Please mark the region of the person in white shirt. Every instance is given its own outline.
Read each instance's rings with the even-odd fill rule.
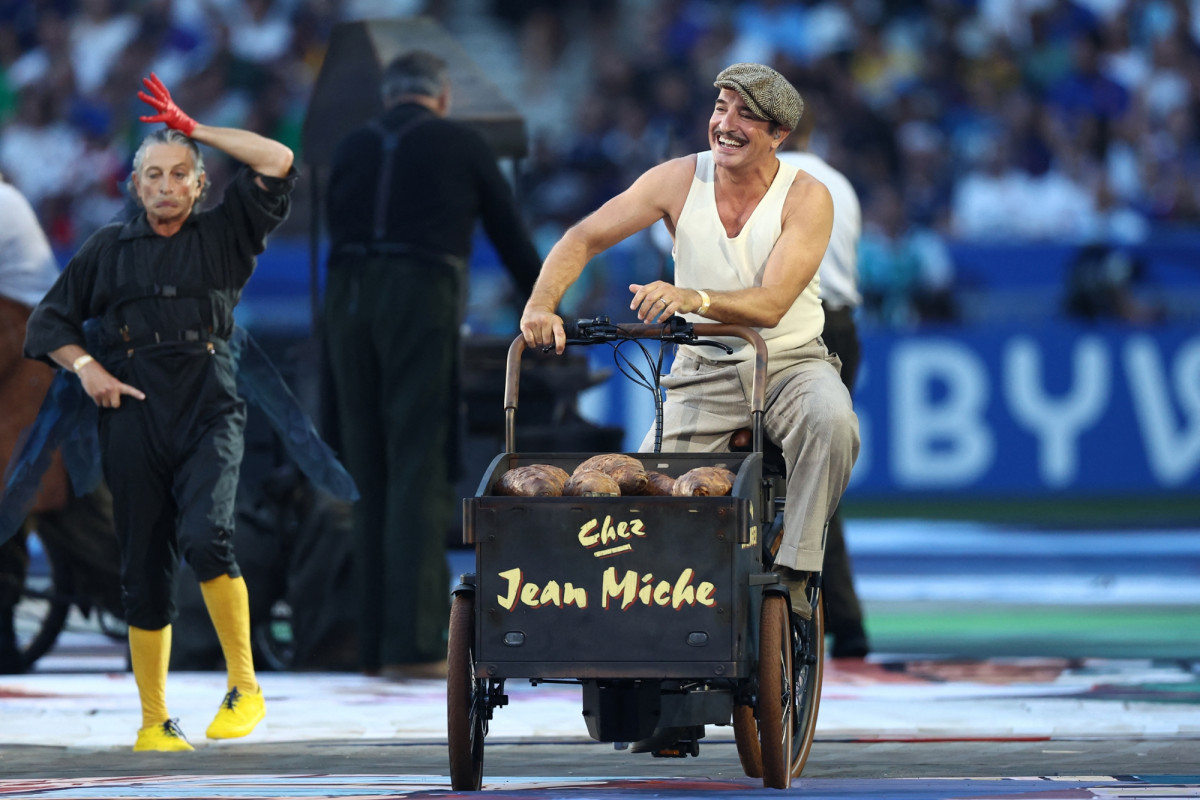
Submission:
[[[814,127],[813,111],[810,106],[787,141],[789,149],[777,155],[781,162],[792,165],[814,177],[826,186],[833,201],[833,225],[829,245],[819,266],[820,298],[825,317],[823,337],[827,349],[841,358],[841,378],[849,393],[853,393],[860,356],[860,345],[854,314],[862,299],[858,288],[857,251],[862,229],[861,207],[857,194],[848,178],[809,149]],[[855,589],[852,565],[846,548],[841,513],[835,511],[829,522],[826,539],[823,581],[827,632],[833,636],[832,657],[863,658],[869,653],[869,645],[863,623],[863,612]]]

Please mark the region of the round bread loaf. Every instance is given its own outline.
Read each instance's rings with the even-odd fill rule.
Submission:
[[[568,476],[564,469],[551,465],[535,464],[513,468],[503,474],[495,486],[495,494],[506,496],[561,496]]]
[[[642,463],[636,458],[623,454],[600,454],[589,458],[575,468],[573,475],[590,470],[597,470],[609,475],[617,481],[622,495],[644,495],[648,479]]]
[[[647,486],[644,494],[651,496],[673,496],[676,479],[657,471],[647,471]]]
[[[560,491],[570,476],[565,470],[557,466],[548,464],[533,464],[528,466],[529,470],[539,472],[556,482]]]
[[[620,486],[616,480],[606,473],[596,470],[577,471],[567,480],[563,490],[563,495],[568,496],[601,495],[617,496],[621,494]]]
[[[722,467],[703,466],[695,468],[683,474],[676,480],[673,492],[675,496],[724,496],[730,494],[735,476],[731,471]]]

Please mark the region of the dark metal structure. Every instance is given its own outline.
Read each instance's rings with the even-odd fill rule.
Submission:
[[[309,104],[302,129],[302,158],[310,178],[312,219],[310,231],[310,290],[314,328],[319,315],[319,258],[321,231],[321,175],[329,165],[336,146],[345,135],[383,110],[380,89],[383,70],[392,59],[410,50],[420,49],[435,53],[447,61],[454,93],[449,117],[477,128],[500,158],[520,159],[526,155],[528,147],[524,118],[456,40],[436,21],[426,17],[348,21],[335,25]]]
[[[524,119],[458,42],[437,21],[424,17],[344,22],[336,25],[310,101],[302,132],[303,160],[310,166],[327,166],[337,143],[348,133],[382,110],[380,83],[383,69],[391,60],[409,50],[420,49],[436,53],[448,62],[453,90],[453,101],[449,117],[476,127],[499,157],[521,158],[528,152]]]

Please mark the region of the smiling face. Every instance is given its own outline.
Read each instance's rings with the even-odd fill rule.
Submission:
[[[161,233],[163,227],[173,227],[177,229],[189,215],[201,194],[205,178],[204,174],[197,174],[192,153],[185,145],[162,143],[147,147],[140,168],[133,176],[134,184],[138,197],[146,210],[148,219],[152,226]]]
[[[770,133],[771,123],[755,116],[741,96],[732,89],[722,88],[715,103],[709,126],[710,145],[716,164],[728,167],[751,163],[774,151],[781,140]]]

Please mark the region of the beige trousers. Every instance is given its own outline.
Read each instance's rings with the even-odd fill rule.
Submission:
[[[823,562],[825,529],[847,486],[860,446],[858,422],[849,393],[839,378],[840,362],[818,337],[800,348],[769,354],[764,422],[767,438],[783,450],[788,472],[783,541],[775,563],[800,570],[820,571]],[[730,434],[752,424],[750,410],[752,371],[749,363],[733,364],[717,362],[681,349],[662,383],[667,390],[664,411],[662,450],[668,452],[728,452]],[[645,452],[653,449],[654,429],[650,429],[639,450]]]

